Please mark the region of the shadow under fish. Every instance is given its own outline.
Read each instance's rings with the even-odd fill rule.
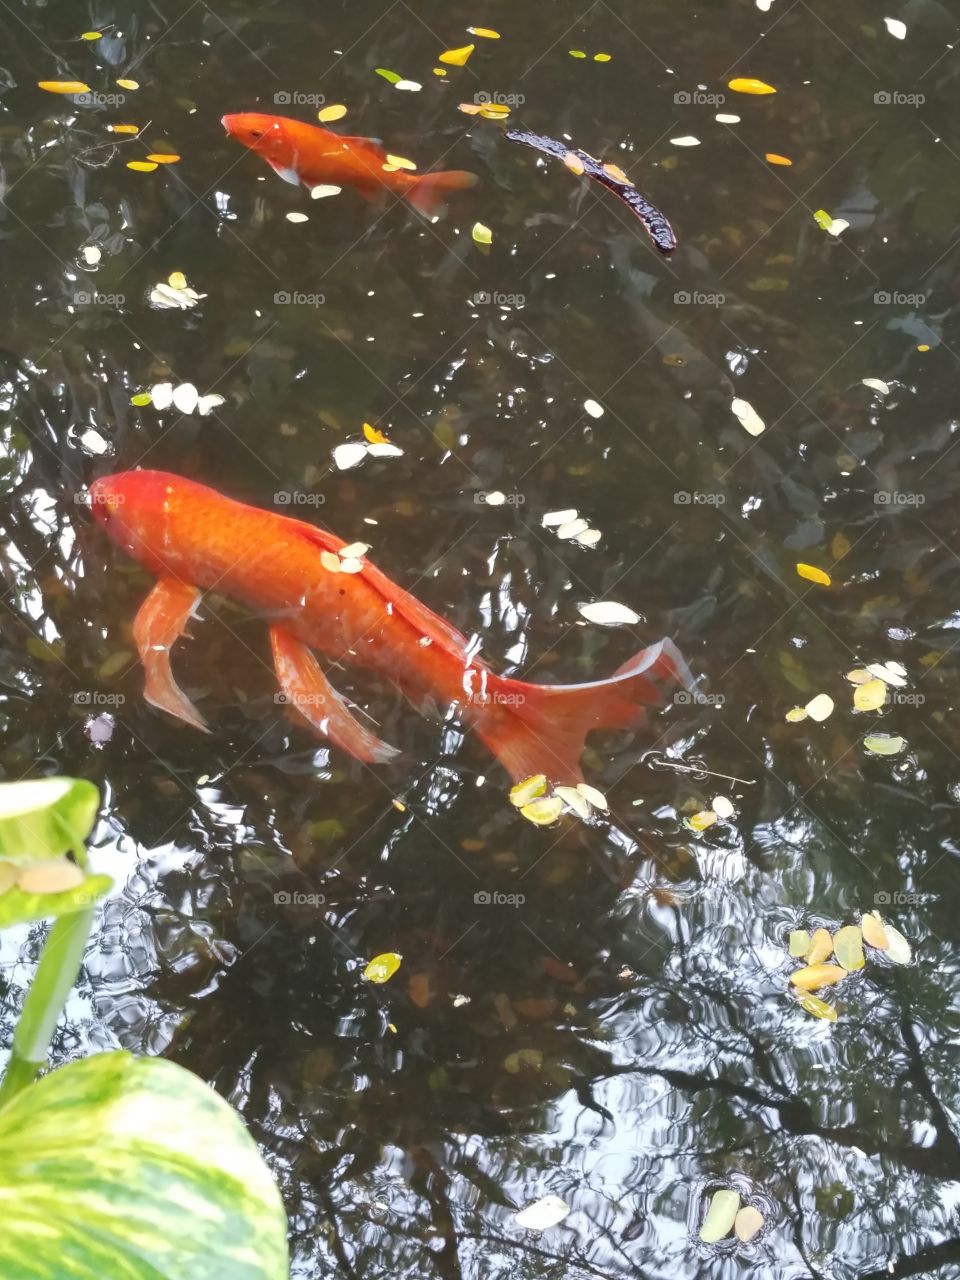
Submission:
[[[512,127],[505,130],[504,135],[508,140],[522,144],[562,160],[573,172],[584,175],[596,181],[619,197],[641,221],[656,248],[665,256],[671,253],[677,248],[677,238],[670,223],[663,213],[647,200],[616,166],[605,165],[584,151],[569,147],[563,142],[518,128]]]

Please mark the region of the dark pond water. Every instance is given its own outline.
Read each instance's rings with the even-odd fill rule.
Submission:
[[[908,29],[901,41],[873,3],[618,4],[199,2],[10,3],[3,16],[0,100],[3,469],[2,770],[10,778],[60,772],[94,778],[105,794],[93,862],[116,877],[57,1054],[119,1046],[165,1054],[197,1071],[240,1110],[277,1175],[290,1213],[295,1276],[800,1277],[960,1276],[956,916],[960,742],[957,717],[960,149],[956,12],[928,0],[888,8]],[[344,669],[335,680],[406,753],[402,765],[372,770],[317,744],[276,705],[264,622],[213,598],[175,665],[214,728],[203,737],[146,706],[129,626],[150,580],[103,539],[77,496],[98,474],[139,465],[172,469],[265,507],[292,492],[303,516],[371,546],[381,568],[474,638],[497,668],[554,683],[605,676],[642,644],[672,635],[702,682],[700,698],[656,711],[644,732],[592,738],[585,772],[611,801],[610,820],[534,829],[506,804],[507,778],[458,724],[423,721],[381,682]],[[378,137],[422,167],[471,168],[482,180],[432,226],[403,205],[368,206],[350,192],[315,204],[222,134],[223,112],[273,107],[313,120],[307,94],[350,107],[339,130]],[[915,947],[909,968],[876,958],[836,991],[837,1024],[816,1021],[788,995],[788,929],[850,922],[877,905]],[[455,110],[478,93],[520,95],[511,120],[619,163],[674,222],[682,247],[664,261],[617,200]],[[707,1247],[696,1238],[705,1193],[732,1183],[766,1208],[767,1228],[752,1245]],[[130,405],[132,395],[167,379],[226,397],[208,418]],[[849,669],[893,660],[908,672],[880,712],[854,712]],[[405,452],[337,472],[331,450],[374,422]],[[7,1032],[39,938],[4,935]],[[148,291],[175,270],[207,297],[191,312],[152,309]],[[539,1235],[515,1224],[516,1209],[549,1193],[572,1207],[563,1223]],[[604,535],[590,550],[558,539],[541,517],[575,507]],[[576,604],[614,598],[642,615],[635,627],[585,625]],[[471,24],[497,28],[463,69],[431,70]],[[385,950],[403,953],[401,971],[384,987],[362,981],[363,965]],[[81,79],[105,97],[84,105],[37,89],[47,79]],[[828,720],[787,723],[785,712],[824,692],[836,701]],[[723,795],[735,815],[696,834],[683,821]],[[181,153],[181,163],[145,174],[125,165],[157,147]],[[752,438],[730,412],[733,396],[752,403],[768,429]],[[741,97],[725,88],[734,74],[770,81],[777,96]],[[143,125],[143,139],[103,148],[116,122]],[[871,754],[865,734],[902,735],[899,754]],[[838,238],[817,227],[818,209],[851,224]],[[798,561],[830,573],[829,589],[797,576]],[[420,92],[397,91],[376,67],[422,83]],[[494,230],[489,251],[472,243],[477,220]]]

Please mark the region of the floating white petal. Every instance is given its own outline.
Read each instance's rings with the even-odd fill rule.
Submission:
[[[341,193],[342,187],[330,184],[318,184],[312,188],[310,192],[311,198],[315,200],[334,196]]]
[[[212,393],[205,396],[201,396],[198,401],[197,410],[201,416],[207,416],[215,409],[225,402],[224,397],[216,393]]]
[[[733,816],[735,811],[732,803],[727,796],[719,795],[714,797],[711,803],[711,807],[718,817],[725,820]]]
[[[584,533],[588,530],[589,526],[587,521],[581,518],[577,518],[562,525],[556,530],[558,538],[565,540],[574,538]]]
[[[907,32],[907,27],[905,23],[900,20],[887,17],[885,17],[884,22],[889,34],[895,38],[901,40],[905,39]]]
[[[190,383],[185,383],[174,388],[172,397],[174,407],[182,414],[192,414],[197,407],[199,400],[199,394],[194,384]]]
[[[570,1208],[563,1200],[556,1196],[548,1195],[528,1206],[516,1214],[515,1219],[518,1225],[533,1230],[544,1230],[562,1221],[570,1213]]]
[[[391,443],[385,442],[371,444],[364,447],[370,455],[376,457],[396,457],[403,456],[403,450],[399,447]]]
[[[584,410],[593,418],[598,419],[603,415],[604,411],[603,407],[595,400],[589,399],[584,402]]]
[[[101,249],[95,245],[85,245],[82,249],[82,257],[85,264],[89,266],[94,266],[98,264],[101,258]]]
[[[550,512],[543,515],[541,521],[542,527],[551,527],[565,524],[576,518],[578,513],[576,509],[565,509],[560,511]]]
[[[609,601],[595,601],[579,605],[579,612],[586,620],[601,625],[610,625],[633,624],[640,621],[640,616],[626,606],[617,602]]]
[[[420,91],[423,87],[419,82],[403,79],[396,82],[394,86],[397,90],[412,92]]]
[[[367,452],[367,445],[359,442],[338,445],[333,451],[333,460],[339,470],[348,470],[358,465],[365,459]]]
[[[671,139],[671,145],[682,147],[693,147],[701,144],[699,139],[692,135],[687,135]]]
[[[765,423],[750,403],[740,398],[732,400],[731,411],[748,433],[754,436],[759,436],[765,429]]]
[[[173,384],[170,382],[155,384],[151,389],[151,397],[153,405],[155,409],[162,412],[170,408],[173,402]]]
[[[715,116],[716,121],[723,124],[735,124],[740,123],[741,119],[738,115],[730,114],[720,113]]]
[[[301,212],[292,211],[287,213],[285,216],[288,221],[292,223],[302,223],[308,221],[308,215]]]
[[[80,442],[82,446],[88,453],[100,456],[110,451],[110,444],[99,433],[91,428],[84,432],[80,438]]]
[[[888,383],[878,379],[872,378],[863,378],[862,384],[884,396],[890,394],[891,389]]]

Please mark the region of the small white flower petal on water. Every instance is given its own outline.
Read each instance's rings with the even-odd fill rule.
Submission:
[[[574,787],[558,785],[554,789],[554,794],[560,798],[563,802],[576,812],[582,820],[587,821],[590,816],[590,805],[584,796]]]
[[[151,389],[151,397],[154,408],[161,412],[170,408],[173,402],[173,384],[170,382],[155,384]]]
[[[403,450],[399,447],[391,443],[385,442],[371,444],[364,447],[371,456],[378,457],[398,457],[403,456]]]
[[[200,416],[207,416],[215,409],[226,402],[224,397],[215,393],[199,397],[197,407]]]
[[[587,521],[581,518],[577,518],[562,525],[556,530],[558,538],[565,540],[574,538],[588,530],[589,526]]]
[[[188,415],[195,411],[199,402],[199,394],[194,384],[190,383],[185,383],[176,387],[173,391],[173,405],[180,413]]]
[[[359,558],[353,557],[342,557],[340,565],[340,572],[348,574],[354,574],[360,572],[363,567],[363,563]]]
[[[285,216],[288,221],[292,223],[302,223],[308,221],[309,219],[308,215],[301,212],[291,211],[286,214]]]
[[[341,193],[342,187],[330,184],[318,184],[311,189],[310,194],[312,199],[316,200],[331,197]]]
[[[609,811],[609,805],[605,795],[596,788],[586,783],[578,783],[576,789],[592,806],[604,812]]]
[[[559,1223],[569,1214],[570,1208],[563,1200],[556,1196],[548,1195],[526,1207],[515,1215],[515,1219],[518,1225],[533,1230],[544,1230]]]
[[[731,411],[747,432],[753,436],[759,436],[765,429],[765,423],[750,403],[743,399],[737,398],[732,401]]]
[[[907,673],[900,663],[888,662],[883,664],[876,663],[868,664],[866,668],[872,675],[890,685],[898,688],[905,687],[908,681],[904,678]]]
[[[807,715],[813,720],[819,722],[825,721],[832,713],[834,709],[834,701],[829,695],[822,693],[813,698],[805,707]]]
[[[596,601],[578,605],[579,613],[588,621],[601,625],[611,625],[634,624],[640,621],[640,616],[626,606],[617,602],[609,601]]]
[[[701,144],[699,139],[692,135],[687,135],[676,138],[670,139],[672,145],[680,147],[693,147]]]
[[[590,547],[595,545],[600,541],[602,534],[600,530],[588,528],[581,533],[574,535],[573,541],[583,546]]]
[[[712,810],[716,813],[719,818],[726,820],[733,816],[735,811],[732,803],[727,796],[720,795],[713,798],[711,805]]]
[[[770,11],[772,3],[772,0],[756,0],[756,6],[760,11],[765,13]]]
[[[412,80],[402,79],[395,83],[394,88],[401,91],[416,92],[422,90],[422,85],[418,82]]]
[[[500,491],[486,492],[484,499],[485,505],[492,506],[499,506],[504,504],[506,500],[506,495]]]
[[[92,429],[89,429],[81,435],[80,440],[81,445],[87,452],[96,456],[102,456],[110,451],[110,444],[98,432]]]
[[[100,248],[95,245],[84,245],[81,251],[84,263],[88,266],[95,266],[100,262],[102,254]]]
[[[850,224],[847,220],[840,218],[834,218],[826,229],[827,233],[835,237],[839,237],[843,232],[849,228]]]
[[[723,124],[736,124],[741,122],[741,117],[733,114],[720,113],[715,116],[716,121]]]
[[[357,442],[338,445],[333,451],[333,460],[339,470],[347,470],[359,465],[367,456],[367,445]]]
[[[891,390],[889,384],[879,379],[871,378],[863,378],[861,384],[885,396],[889,395]]]
[[[603,416],[604,410],[597,400],[589,399],[584,402],[583,408],[593,418],[598,419]]]
[[[897,39],[901,40],[905,39],[907,32],[907,26],[902,20],[885,17],[884,23],[890,35]]]
[[[576,509],[567,509],[559,511],[545,513],[541,520],[542,527],[550,527],[563,525],[575,519],[578,513]]]
[[[341,548],[339,552],[340,557],[347,559],[363,557],[369,549],[369,545],[362,542],[355,542]]]

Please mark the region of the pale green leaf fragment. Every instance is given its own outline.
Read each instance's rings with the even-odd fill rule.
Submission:
[[[709,1206],[706,1217],[700,1229],[699,1236],[704,1243],[715,1243],[729,1235],[733,1228],[740,1205],[740,1194],[732,1189],[721,1189],[714,1193]]]
[[[795,930],[790,932],[789,937],[789,956],[797,958],[802,958],[806,956],[809,950],[810,944],[810,936],[808,930]]]
[[[912,961],[912,949],[906,938],[897,930],[889,924],[885,922],[884,927],[888,942],[888,946],[885,954],[894,963],[901,965],[909,965]]]
[[[840,966],[849,972],[853,972],[863,968],[865,964],[862,933],[860,926],[850,925],[841,928],[835,933],[833,939],[834,953]]]

